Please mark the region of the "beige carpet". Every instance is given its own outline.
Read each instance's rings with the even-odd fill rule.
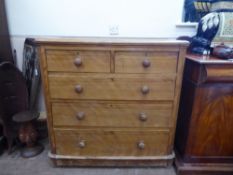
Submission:
[[[0,157],[0,175],[175,175],[175,172],[173,167],[165,168],[58,168],[54,167],[47,156],[48,150],[48,142],[44,140],[45,150],[41,154],[34,158],[27,159],[21,158],[18,151],[13,152],[10,156],[6,153],[5,153],[1,156]]]

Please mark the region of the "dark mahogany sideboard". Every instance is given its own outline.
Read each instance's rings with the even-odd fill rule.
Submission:
[[[233,174],[233,62],[222,60],[212,57],[207,58],[193,55],[188,55],[186,59],[183,82],[182,91],[178,116],[176,137],[175,144],[177,159],[176,157],[176,164],[178,175],[194,175],[205,174],[218,175]]]

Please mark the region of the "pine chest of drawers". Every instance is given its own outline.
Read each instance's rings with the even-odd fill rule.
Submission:
[[[81,38],[77,39],[34,39],[37,48],[40,60],[44,91],[47,110],[49,134],[51,149],[49,155],[57,166],[165,166],[170,164],[174,158],[173,149],[174,132],[176,123],[176,119],[184,61],[184,57],[187,43],[182,41],[174,41],[150,39],[136,39]]]

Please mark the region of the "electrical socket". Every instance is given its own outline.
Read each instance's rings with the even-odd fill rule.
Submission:
[[[112,35],[119,35],[119,26],[117,25],[110,25],[109,28],[109,34]]]

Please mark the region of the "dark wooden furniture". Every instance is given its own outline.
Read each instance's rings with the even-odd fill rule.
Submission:
[[[0,155],[3,153],[5,145],[3,133],[3,128],[0,124]]]
[[[7,23],[7,19],[5,7],[5,4],[4,0],[0,0],[0,63],[4,61],[8,61],[13,62],[13,58],[11,46],[10,41],[8,27]]]
[[[5,6],[5,2],[4,0],[0,0],[0,63],[5,62],[3,61],[8,61],[13,62],[13,58],[11,46],[10,41],[8,28],[7,21]],[[3,132],[3,127],[0,123],[0,149],[3,149],[4,145]],[[1,108],[0,110],[1,112]]]
[[[25,80],[24,79],[21,72],[11,63],[9,62],[4,62],[0,64],[0,123],[3,127],[4,135],[6,137],[8,145],[9,151],[10,153],[13,143],[14,139],[17,138],[17,123],[15,123],[12,119],[13,115],[24,110],[28,110],[28,94]]]
[[[36,39],[35,42],[38,47],[38,53],[40,53],[41,69],[47,109],[49,132],[51,147],[51,151],[50,156],[58,166],[164,166],[170,165],[174,158],[173,149],[174,134],[183,69],[184,59],[187,43],[183,41],[176,41],[152,39],[94,38],[79,38],[77,39]]]
[[[25,143],[27,145],[22,149],[21,150],[21,156],[25,158],[30,158],[35,156],[39,154],[43,151],[43,147],[42,145],[37,143],[38,135],[38,133],[36,129],[34,124],[36,120],[39,116],[39,113],[32,111],[23,111],[18,113],[13,116],[13,121],[14,121],[20,124],[19,133],[19,141],[20,139],[21,143]]]
[[[188,55],[186,60],[180,105],[178,116],[176,137],[175,141],[176,155],[176,166],[179,175],[192,175],[207,174],[216,175],[233,174],[233,62],[222,60],[212,57],[208,58],[191,55]]]
[[[13,116],[21,112],[29,110],[29,102],[28,89],[26,85],[26,82],[22,74],[17,67],[13,64],[9,62],[2,62],[4,63],[0,63],[0,123],[3,127],[3,133],[7,140],[9,151],[10,152],[14,141],[18,136],[18,124],[13,120]],[[23,113],[25,114],[24,116],[28,117],[27,113]]]
[[[21,155],[24,157],[32,157],[37,155],[44,149],[39,145],[35,145],[37,138],[37,133],[32,122],[40,115],[35,112],[29,112],[29,99],[28,88],[25,80],[22,74],[18,68],[13,64],[9,62],[0,63],[0,123],[3,127],[4,135],[7,139],[9,154],[13,145],[14,140],[19,136],[20,141],[27,144],[26,148],[22,150]]]

